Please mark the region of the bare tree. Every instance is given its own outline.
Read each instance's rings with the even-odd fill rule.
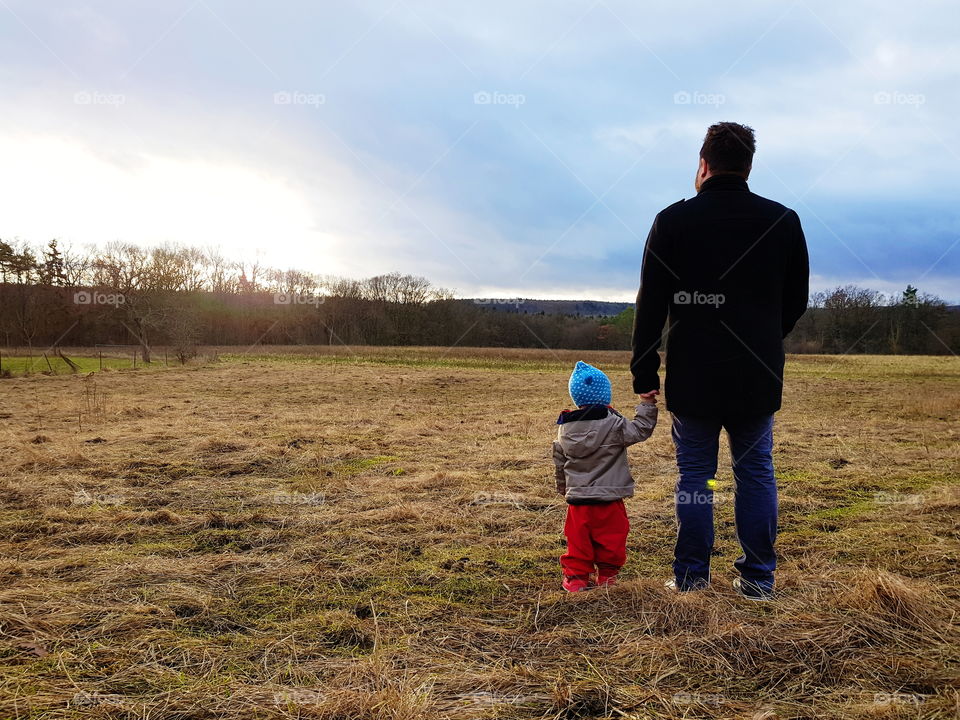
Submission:
[[[397,272],[371,277],[364,281],[365,294],[368,299],[381,302],[418,305],[424,303],[429,299],[431,286],[428,280],[422,277],[402,274]]]
[[[96,247],[88,247],[86,252],[76,252],[68,246],[62,250],[64,282],[67,287],[79,287],[93,282],[90,274],[92,261],[96,253]]]
[[[205,251],[205,265],[206,272],[204,285],[210,292],[224,294],[237,292],[239,288],[237,271],[237,266],[224,258],[218,249],[210,248]]]
[[[124,317],[122,324],[136,340],[145,363],[150,363],[152,359],[149,337],[163,319],[163,310],[153,293],[154,289],[149,284],[157,279],[151,268],[151,254],[137,246],[128,244],[109,244],[105,252],[94,259],[92,266],[95,286],[109,288],[119,301],[117,307]]]

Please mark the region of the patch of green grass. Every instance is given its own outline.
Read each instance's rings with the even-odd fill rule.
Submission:
[[[304,365],[320,364],[329,365],[373,365],[411,367],[428,367],[518,371],[525,372],[568,372],[572,362],[549,358],[496,357],[483,355],[472,357],[446,355],[432,351],[419,351],[413,348],[399,346],[387,353],[364,353],[363,349],[351,354],[305,354],[286,352],[263,352],[255,354],[225,353],[219,359],[228,362],[269,362]],[[954,358],[935,356],[913,356],[910,363],[904,363],[895,356],[789,355],[785,370],[787,377],[807,378],[814,377],[835,380],[850,380],[861,382],[866,380],[887,381],[892,378],[908,380],[915,384],[918,379],[960,378],[960,365]],[[601,362],[598,366],[609,372],[624,372],[629,365],[625,362]]]
[[[907,380],[913,385],[923,378],[960,378],[960,364],[952,356],[910,356],[909,361],[904,361],[903,356],[885,355],[789,355],[785,367],[786,378],[797,377],[852,381],[859,383],[872,380],[889,380],[893,378]]]
[[[776,476],[778,481],[786,481],[790,482],[797,481],[810,481],[818,478],[819,474],[808,470],[801,469],[797,470],[781,470],[777,471]]]
[[[179,557],[190,551],[196,544],[187,536],[177,536],[158,539],[154,536],[145,536],[130,545],[129,554],[139,556]]]
[[[818,511],[809,515],[812,518],[832,520],[847,519],[870,513],[877,507],[877,503],[873,499],[868,500],[866,499],[857,501],[851,504],[841,506]]]
[[[543,550],[520,547],[492,547],[477,545],[454,545],[428,549],[410,565],[415,570],[433,570],[507,577],[523,572],[528,572],[542,566],[544,562]],[[556,559],[552,557],[547,563]]]
[[[190,536],[191,545],[190,551],[198,553],[247,552],[257,547],[251,540],[249,529],[230,529],[208,528],[199,531]]]
[[[392,462],[396,462],[400,458],[390,455],[378,455],[369,457],[346,459],[324,464],[315,472],[322,477],[349,478],[357,476],[365,472]],[[302,475],[292,481],[292,486],[296,489],[315,489],[316,485],[315,478]],[[390,473],[394,475],[404,474],[403,469],[395,468]]]
[[[247,585],[237,591],[235,600],[223,610],[243,621],[258,625],[264,622],[284,621],[299,617],[316,613],[317,607],[315,590],[277,581]]]
[[[361,458],[346,460],[336,464],[334,468],[338,474],[347,476],[359,474],[365,470],[372,468],[384,463],[396,461],[398,458],[394,456],[384,455],[379,455],[367,458]]]

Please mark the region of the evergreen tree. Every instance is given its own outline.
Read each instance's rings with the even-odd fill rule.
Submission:
[[[66,279],[64,269],[64,262],[63,257],[58,248],[56,239],[51,239],[43,253],[43,261],[38,268],[38,278],[41,285],[53,285],[62,286],[66,284]]]

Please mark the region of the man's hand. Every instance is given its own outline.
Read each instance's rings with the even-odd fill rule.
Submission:
[[[657,405],[657,400],[656,398],[659,394],[659,390],[653,390],[646,393],[642,393],[638,394],[638,399],[639,397],[642,404],[650,404]]]

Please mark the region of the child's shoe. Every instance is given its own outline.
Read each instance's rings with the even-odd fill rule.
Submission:
[[[590,589],[594,586],[590,579],[590,576],[582,575],[584,576],[564,576],[562,584],[563,589],[569,592],[580,592]]]
[[[605,587],[613,586],[617,584],[618,571],[611,571],[613,572],[598,573],[597,578],[597,587]]]

